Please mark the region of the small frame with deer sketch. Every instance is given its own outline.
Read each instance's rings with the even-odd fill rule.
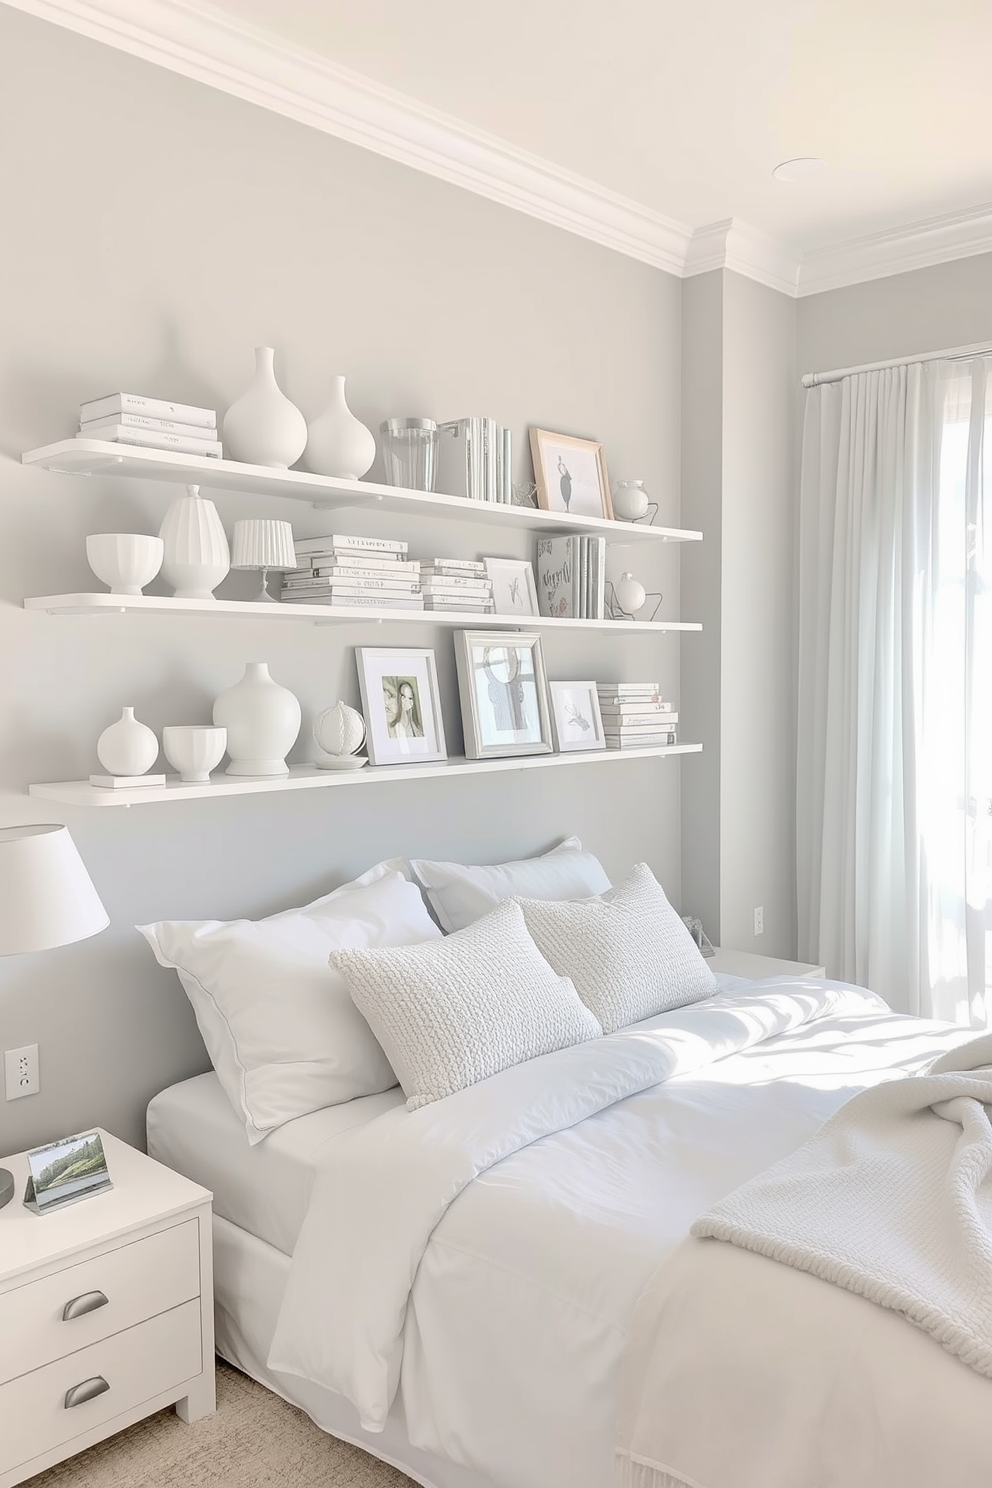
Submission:
[[[604,750],[606,746],[596,681],[569,682],[549,682],[549,688],[555,741],[558,752]]]

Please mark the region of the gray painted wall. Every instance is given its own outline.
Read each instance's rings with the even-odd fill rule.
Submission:
[[[72,434],[78,401],[120,387],[224,409],[248,383],[254,344],[274,344],[284,389],[311,417],[321,408],[331,374],[346,372],[352,409],[374,428],[388,414],[489,412],[514,429],[519,479],[528,474],[525,428],[532,423],[603,439],[614,478],[643,477],[667,525],[679,523],[680,284],[671,277],[440,182],[0,5],[0,126],[11,147],[0,158],[5,293],[0,298],[0,785],[3,822],[66,820],[106,904],[112,927],[84,944],[0,963],[0,1048],[40,1043],[42,1093],[0,1107],[0,1153],[97,1123],[140,1142],[145,1101],[163,1085],[206,1068],[205,1053],[176,977],[157,968],[133,924],[157,918],[254,916],[306,901],[385,856],[405,853],[489,861],[541,849],[576,830],[614,876],[647,859],[677,904],[681,901],[679,777],[697,762],[649,761],[426,782],[100,812],[47,807],[24,794],[30,781],[81,778],[96,766],[94,740],[126,703],[158,731],[165,723],[207,721],[213,697],[258,658],[302,699],[305,733],[291,758],[312,758],[306,735],[313,715],[337,696],[358,703],[353,648],[360,644],[435,644],[451,752],[461,748],[450,635],[424,627],[326,628],[276,622],[142,617],[56,618],[22,611],[23,596],[97,588],[84,560],[84,536],[91,531],[156,531],[175,489],[154,483],[60,476],[21,468],[19,452]],[[545,649],[551,677],[660,677],[677,696],[679,651],[675,637],[549,636]],[[475,527],[425,520],[412,524],[349,512],[334,529],[409,537],[416,554],[531,553],[525,535],[487,541]],[[330,521],[305,504],[221,494],[216,501],[229,530],[238,515],[290,518],[298,536],[332,530]],[[679,616],[678,552],[621,554],[647,586],[665,592],[662,616]],[[231,575],[221,594],[250,595],[253,575]]]

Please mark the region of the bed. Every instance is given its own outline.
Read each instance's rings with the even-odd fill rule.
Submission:
[[[735,1397],[756,1404],[745,1388],[748,1348],[720,1364],[718,1330],[686,1349],[686,1298],[700,1327],[717,1327],[686,1259],[690,1225],[726,1195],[798,1148],[858,1092],[911,1074],[971,1037],[967,1030],[899,1016],[870,994],[838,983],[723,980],[715,995],[518,1064],[410,1113],[397,1087],[298,1116],[253,1145],[213,1073],[162,1091],[147,1111],[149,1152],[214,1191],[218,1350],[237,1367],[306,1410],[320,1426],[390,1461],[432,1488],[607,1488],[615,1481],[652,1488],[691,1481],[614,1455],[627,1341],[641,1323],[640,1299],[671,1281],[661,1303],[686,1360],[675,1359],[664,1387],[702,1433],[733,1429]],[[751,1296],[749,1327],[779,1330],[782,1358],[803,1357],[789,1333],[789,1311],[761,1298],[769,1267],[785,1287],[814,1289],[826,1352],[855,1329],[859,1374],[844,1403],[865,1428],[863,1484],[887,1482],[872,1466],[881,1442],[870,1434],[878,1400],[886,1432],[899,1428],[912,1448],[915,1411],[893,1383],[893,1360],[920,1356],[915,1380],[958,1402],[953,1426],[989,1417],[990,1385],[894,1313],[765,1259],[734,1250],[722,1305]],[[821,1449],[842,1423],[833,1399],[819,1387],[798,1432],[809,1445],[808,1471],[794,1477],[794,1458],[760,1463],[763,1488],[862,1487]],[[978,1483],[973,1466],[989,1448],[986,1432],[961,1445],[958,1467],[938,1476],[946,1487]],[[926,1438],[942,1450],[949,1444],[938,1424]],[[697,1488],[739,1488],[716,1477]],[[765,1419],[775,1423],[775,1402],[764,1399]]]

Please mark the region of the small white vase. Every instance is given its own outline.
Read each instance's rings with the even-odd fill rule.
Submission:
[[[226,774],[246,776],[279,776],[289,773],[284,758],[298,737],[301,723],[301,707],[295,695],[272,680],[266,662],[247,663],[243,679],[218,696],[213,706],[213,723],[227,729],[227,751],[230,757]]]
[[[222,760],[226,745],[226,729],[208,726],[166,726],[163,731],[162,748],[167,760],[179,773],[181,782],[188,784],[210,784],[210,771]]]
[[[274,348],[258,346],[255,350],[255,375],[247,390],[226,412],[223,422],[223,436],[227,455],[241,462],[286,469],[300,457],[307,443],[307,426],[303,414],[281,391],[274,375]]]
[[[86,539],[86,553],[89,564],[95,575],[108,585],[112,594],[135,596],[141,595],[143,586],[151,581],[160,570],[164,554],[164,544],[160,538],[141,534],[113,534],[90,534]]]
[[[308,426],[307,449],[307,464],[311,472],[340,479],[359,480],[368,470],[375,459],[376,445],[372,432],[353,415],[345,400],[345,376],[337,375],[332,378],[331,398],[324,412]]]
[[[230,570],[230,551],[223,525],[213,501],[199,496],[199,486],[189,485],[186,495],[177,498],[166,511],[159,534],[165,545],[161,573],[174,587],[176,598],[210,600],[214,598],[212,592]]]
[[[147,772],[156,761],[159,750],[158,740],[153,730],[135,719],[133,707],[124,707],[120,719],[102,732],[97,742],[98,759],[108,774],[118,776],[138,776]]]
[[[643,481],[639,480],[617,481],[613,488],[612,503],[614,518],[630,522],[637,521],[647,513],[649,502],[649,497],[643,486]]]

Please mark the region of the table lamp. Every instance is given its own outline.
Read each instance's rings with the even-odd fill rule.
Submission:
[[[109,918],[66,827],[59,824],[36,824],[0,828],[0,956],[34,952],[69,944],[96,934],[109,924]],[[0,1209],[10,1200],[15,1189],[11,1172],[0,1167]]]
[[[291,523],[285,521],[268,519],[239,519],[234,524],[231,564],[232,569],[260,569],[262,573],[261,590],[254,597],[254,601],[275,602],[267,589],[266,579],[268,570],[286,571],[298,568]]]

